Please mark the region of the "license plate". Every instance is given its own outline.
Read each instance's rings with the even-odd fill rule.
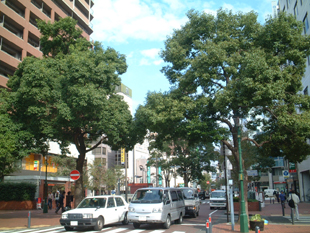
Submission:
[[[78,226],[78,221],[70,221],[70,225],[73,226]]]
[[[146,216],[139,216],[139,221],[146,221]]]

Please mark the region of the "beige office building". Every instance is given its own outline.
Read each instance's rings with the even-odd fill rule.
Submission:
[[[5,87],[9,76],[13,75],[18,65],[25,57],[30,56],[40,57],[42,54],[39,41],[40,33],[37,27],[36,19],[39,19],[53,22],[65,17],[69,16],[77,20],[77,24],[83,31],[83,36],[89,40],[93,31],[91,27],[91,21],[93,17],[91,9],[94,4],[93,0],[1,0],[0,7],[0,87]]]

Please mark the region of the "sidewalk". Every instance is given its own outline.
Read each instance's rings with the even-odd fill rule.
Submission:
[[[0,231],[11,229],[24,229],[28,227],[28,215],[29,211],[23,210],[10,210],[6,211],[0,210]],[[43,213],[43,210],[31,210],[31,222],[30,227],[33,228],[56,226],[60,226],[59,220],[61,216],[61,213],[56,214],[54,209],[52,210],[48,210],[48,213]],[[289,224],[269,224],[264,226],[264,233],[276,233],[274,232],[289,233],[293,232],[296,233],[310,233],[310,225],[298,225],[298,222],[296,220],[295,225]],[[281,205],[277,203],[271,204],[266,200],[265,207],[260,211],[253,211],[249,212],[250,215],[259,214],[264,217],[265,216],[282,216],[282,212]],[[233,232],[230,224],[224,223],[222,224],[214,225],[213,228],[212,233],[224,233]],[[310,216],[310,203],[299,203],[299,209],[300,217],[306,216]],[[290,208],[286,204],[285,212],[285,216],[290,216]],[[234,232],[240,231],[240,226],[235,223]],[[248,232],[254,232],[253,230]]]
[[[0,232],[4,230],[13,229],[23,229],[28,228],[28,217],[29,211],[27,210],[0,210]],[[43,210],[30,210],[30,227],[33,228],[46,227],[51,226],[55,226],[60,225],[59,220],[61,216],[61,211],[59,211],[58,214],[55,213],[55,209],[51,209],[53,210],[48,210],[48,213],[43,213]]]
[[[310,225],[299,225],[297,220],[293,226],[292,223],[288,224],[279,223],[279,224],[272,223],[264,226],[264,233],[274,233],[278,232],[285,233],[310,233]],[[259,214],[263,217],[266,216],[277,216],[282,217],[282,209],[280,204],[276,203],[273,204],[268,201],[265,201],[265,207],[260,211],[249,211],[249,215]],[[235,224],[233,232],[231,224],[224,223],[222,224],[214,225],[211,233],[221,233],[236,232],[240,232],[240,224]],[[300,217],[306,216],[310,216],[310,203],[301,203],[298,205]],[[286,204],[285,212],[285,216],[290,216],[291,208]],[[256,231],[251,231],[249,228],[249,232],[254,232]]]

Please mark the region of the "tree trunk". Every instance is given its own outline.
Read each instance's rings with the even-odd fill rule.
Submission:
[[[85,156],[85,152],[84,154],[80,154],[78,160],[77,159],[77,164],[76,168],[80,173],[80,178],[76,181],[75,182],[75,206],[76,206],[83,200],[84,196],[83,178],[83,167]]]

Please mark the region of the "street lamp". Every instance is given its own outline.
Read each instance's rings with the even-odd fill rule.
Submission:
[[[43,207],[43,213],[48,213],[48,209],[47,198],[48,194],[47,177],[47,168],[48,164],[47,160],[48,158],[46,154],[45,159],[46,170],[45,175],[45,201]]]
[[[236,114],[233,118],[234,118],[235,126],[237,126],[237,133],[238,143],[239,161],[239,174],[240,188],[241,200],[240,207],[241,211],[240,216],[240,232],[249,232],[248,225],[248,220],[245,209],[244,193],[243,178],[243,172],[242,159],[241,142],[241,138],[240,127],[239,118],[241,118],[241,116]]]

